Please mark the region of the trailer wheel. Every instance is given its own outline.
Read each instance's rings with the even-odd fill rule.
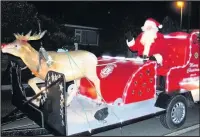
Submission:
[[[165,128],[170,129],[175,129],[181,127],[184,123],[186,119],[187,111],[187,102],[186,98],[182,95],[175,95],[177,96],[173,96],[170,100],[166,109],[166,113],[160,116],[160,119],[161,123]]]

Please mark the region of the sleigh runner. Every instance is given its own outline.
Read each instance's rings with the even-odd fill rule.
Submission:
[[[75,94],[69,106],[67,103],[69,93],[77,93],[73,91],[77,89],[76,82],[72,81],[66,81],[66,77],[64,74],[51,70],[47,73],[43,87],[46,87],[45,92],[41,92],[37,95],[41,94],[40,102],[39,106],[35,105],[32,101],[27,99],[25,91],[20,80],[21,78],[21,68],[15,63],[11,68],[13,92],[13,103],[18,109],[27,114],[29,118],[36,122],[40,126],[47,129],[55,134],[64,135],[87,134],[94,134],[101,131],[122,126],[142,119],[145,117],[151,117],[163,113],[160,117],[162,124],[168,129],[178,128],[183,125],[186,118],[187,110],[188,105],[199,101],[199,43],[196,37],[199,35],[199,31],[195,31],[190,34],[182,33],[172,33],[165,37],[166,42],[169,50],[165,55],[165,59],[162,66],[158,65],[155,61],[145,61],[141,58],[129,58],[105,56],[98,58],[97,75],[100,81],[100,88],[102,99],[102,104],[96,104],[95,100],[97,95],[95,84],[90,80],[84,77],[80,79],[79,93]],[[32,99],[36,99],[35,95]]]

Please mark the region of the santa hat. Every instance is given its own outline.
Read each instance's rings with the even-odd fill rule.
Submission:
[[[161,29],[163,26],[158,22],[152,18],[148,18],[145,22],[144,26],[143,27],[145,26],[149,26],[156,27]]]

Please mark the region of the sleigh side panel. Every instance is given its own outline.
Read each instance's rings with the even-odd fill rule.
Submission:
[[[191,34],[188,38],[189,42],[188,45],[184,45],[187,47],[185,52],[184,56],[180,56],[181,58],[185,58],[185,63],[182,65],[176,66],[171,68],[167,74],[167,78],[166,89],[168,92],[178,91],[181,89],[187,90],[190,91],[195,89],[199,87],[195,85],[197,84],[188,84],[192,82],[197,83],[200,75],[199,56],[199,44],[197,40],[197,33],[191,33]],[[187,88],[187,86],[190,86],[190,88]]]

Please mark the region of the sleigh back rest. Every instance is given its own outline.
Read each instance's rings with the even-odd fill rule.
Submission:
[[[163,67],[168,68],[174,67],[177,66],[181,66],[185,64],[189,58],[189,44],[190,46],[189,39],[190,34],[183,32],[176,32],[164,36],[165,42],[167,47],[166,50],[169,50],[163,55],[164,60],[163,61]]]

